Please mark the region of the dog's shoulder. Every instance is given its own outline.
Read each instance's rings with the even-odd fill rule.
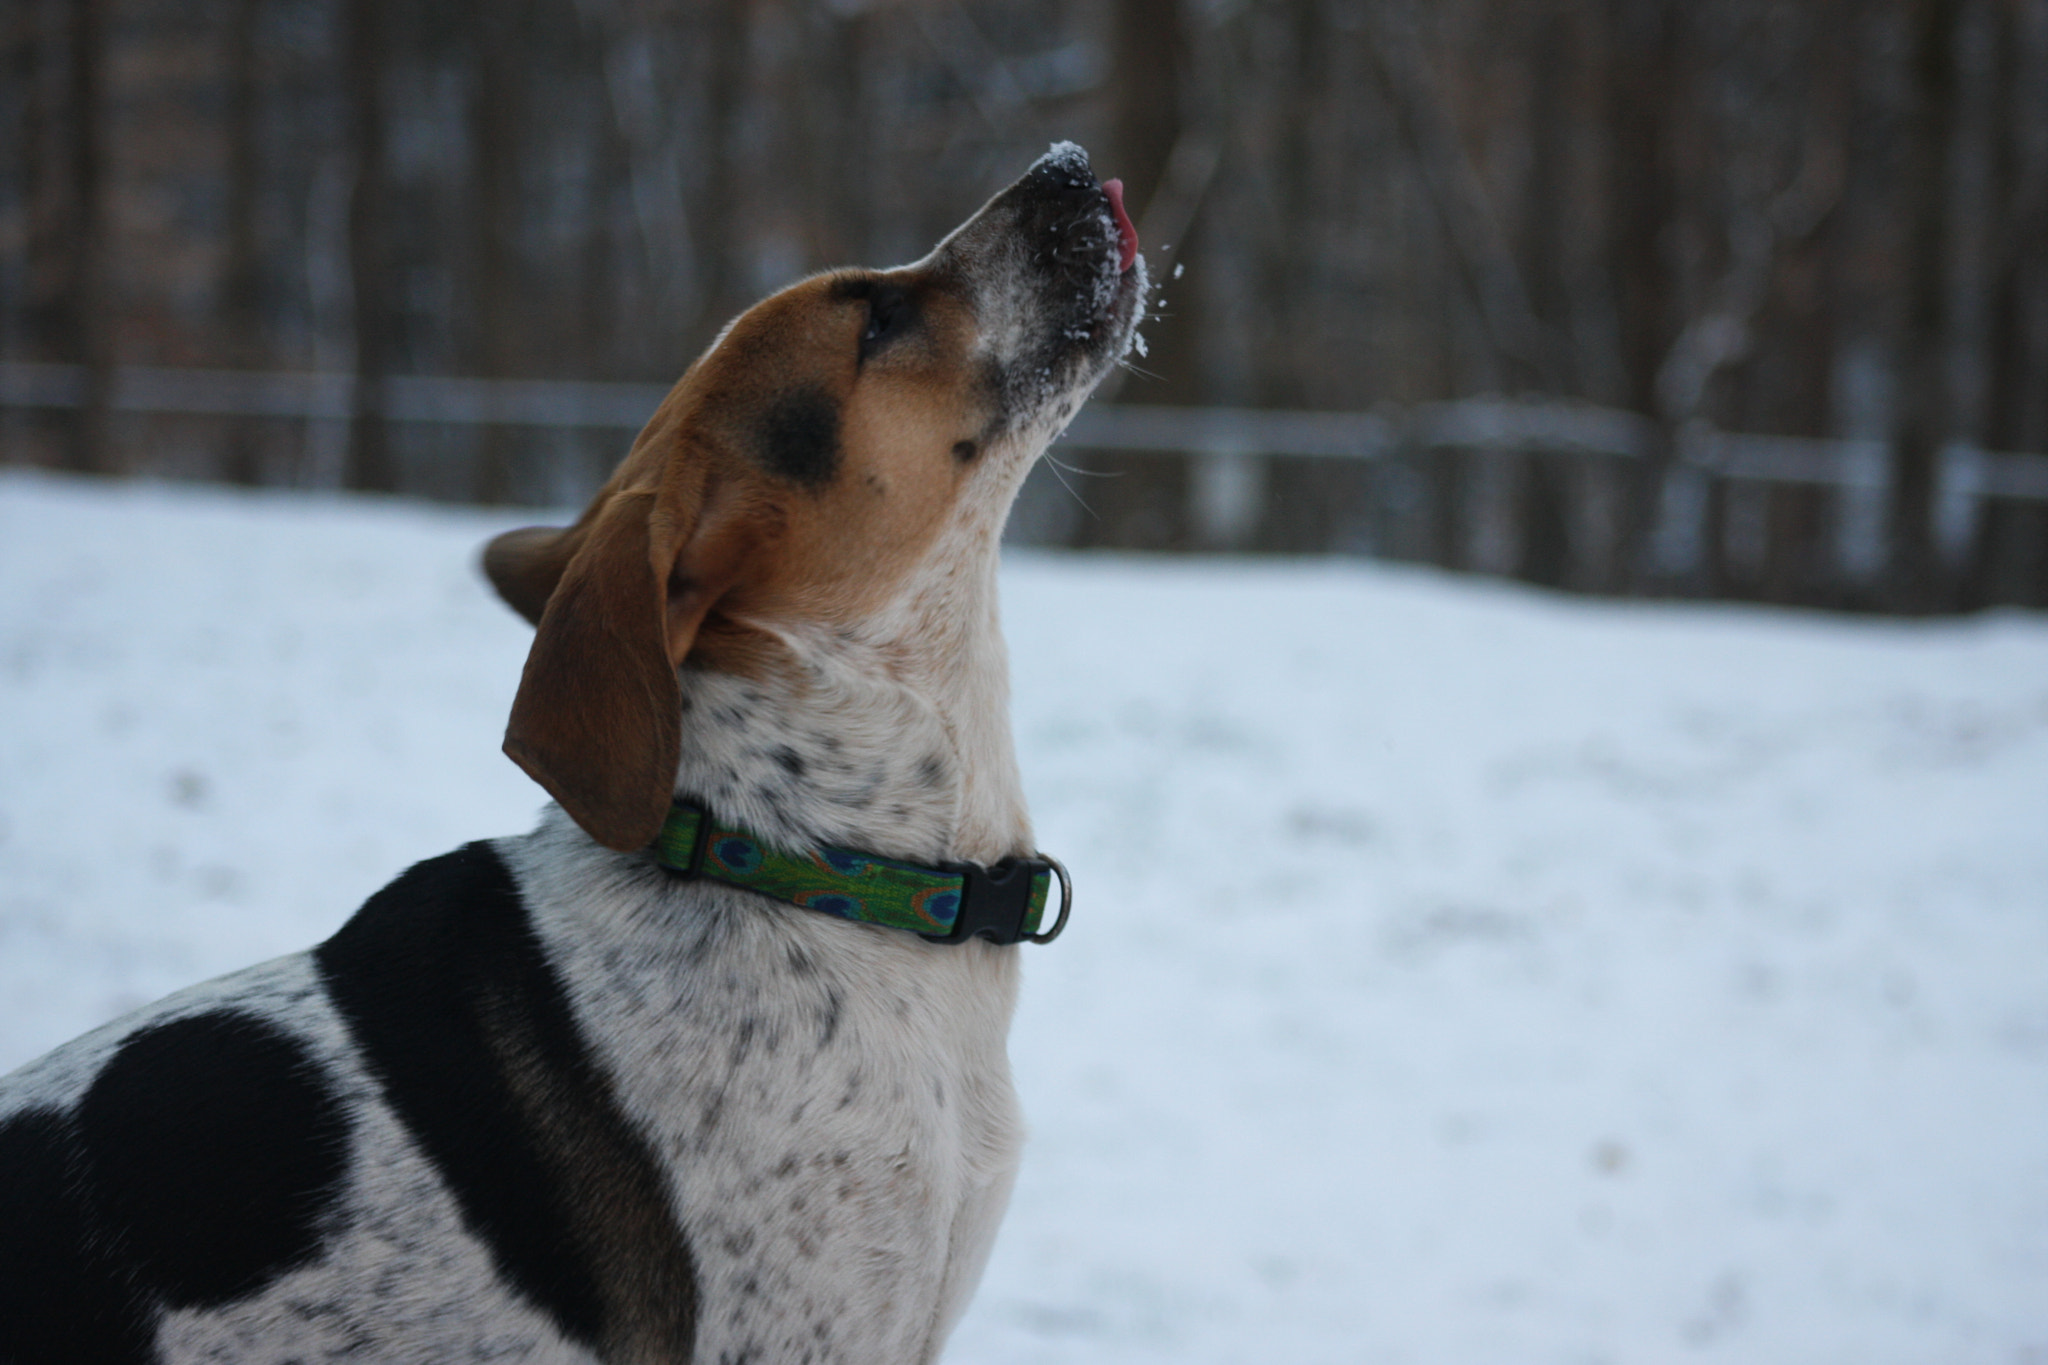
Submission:
[[[337,934],[312,952],[321,977],[390,1104],[453,1192],[469,1226],[487,1241],[503,1274],[577,1339],[594,1343],[627,1335],[688,1342],[694,1310],[694,1279],[685,1242],[670,1213],[666,1182],[640,1132],[619,1112],[607,1069],[593,1057],[514,874],[492,844],[478,843],[415,866],[372,898]],[[630,1280],[613,1273],[625,1264],[638,1267]]]
[[[501,1340],[553,1341],[571,1355],[626,1346],[673,1348],[691,1338],[695,1288],[686,1247],[669,1214],[664,1182],[586,1048],[513,875],[491,844],[475,844],[415,866],[375,895],[320,947],[183,991],[79,1039],[0,1082],[0,1361],[63,1359],[149,1360],[178,1340],[200,1352],[232,1348],[249,1322],[307,1313],[306,1341],[337,1331],[366,1341],[407,1324],[343,1321],[380,1299],[363,1282],[414,1271],[449,1287],[425,1298],[468,1299],[461,1312],[440,1306],[451,1341],[486,1339],[460,1326],[468,1316],[495,1323]]]

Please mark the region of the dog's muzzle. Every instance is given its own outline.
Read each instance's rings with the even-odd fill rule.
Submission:
[[[1081,147],[1059,143],[942,245],[938,251],[973,287],[985,337],[985,357],[1004,427],[1018,429],[1050,422],[1063,425],[1085,395],[1133,346],[1149,283],[1136,232],[1123,205],[1120,181],[1098,182]]]

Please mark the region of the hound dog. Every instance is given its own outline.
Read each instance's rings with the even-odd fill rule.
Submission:
[[[1062,143],[913,266],[812,277],[740,315],[679,381],[580,521],[499,536],[484,562],[498,593],[538,627],[507,727],[506,751],[555,798],[531,835],[477,843],[405,871],[321,946],[172,995],[26,1066],[0,1085],[0,1353],[5,1362],[304,1361],[910,1362],[934,1360],[981,1274],[1019,1160],[1020,1126],[1005,1053],[1018,969],[1013,945],[1048,913],[1041,864],[1026,895],[998,891],[1033,845],[1007,722],[1007,666],[995,606],[999,532],[1025,472],[1133,340],[1148,286],[1117,182],[1098,184],[1081,149]],[[926,880],[905,903],[943,932],[859,921],[843,894],[767,893],[733,869],[762,857],[796,869]]]

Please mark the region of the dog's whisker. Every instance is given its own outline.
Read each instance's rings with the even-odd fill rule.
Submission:
[[[1049,453],[1044,457],[1048,463],[1080,477],[1115,478],[1124,477],[1127,471],[1117,470],[1090,470],[1058,459]]]
[[[1050,463],[1055,478],[1083,511],[1093,520],[1100,522],[1102,518],[1087,502],[1061,471],[1069,467],[1062,465],[1055,461]],[[1077,474],[1083,471],[1073,470]]]

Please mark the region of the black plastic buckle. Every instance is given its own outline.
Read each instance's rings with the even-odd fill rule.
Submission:
[[[672,799],[671,809],[691,812],[698,818],[688,856],[683,863],[670,862],[656,854],[657,863],[670,873],[688,878],[698,878],[704,875],[702,870],[714,823],[713,817],[707,808],[697,802],[677,797]]]
[[[962,876],[961,902],[952,931],[944,935],[925,934],[920,936],[937,943],[960,943],[978,935],[998,945],[1014,944],[1036,936],[1022,932],[1038,876],[1052,873],[1052,864],[1045,859],[1010,857],[988,867],[974,863],[940,863],[941,870]]]

